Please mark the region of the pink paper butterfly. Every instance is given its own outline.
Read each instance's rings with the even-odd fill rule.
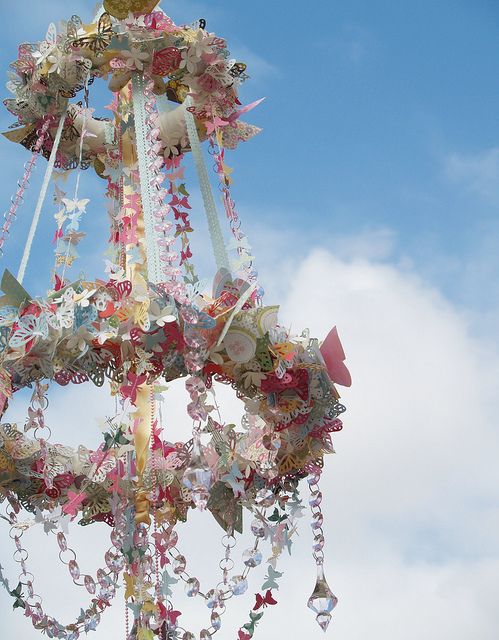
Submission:
[[[351,386],[351,375],[344,363],[346,357],[341,344],[336,327],[333,327],[324,341],[320,348],[321,353],[327,368],[328,374],[332,382],[348,387]]]

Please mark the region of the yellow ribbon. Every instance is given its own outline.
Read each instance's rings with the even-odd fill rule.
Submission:
[[[151,388],[145,384],[138,388],[136,404],[137,409],[134,415],[138,420],[134,438],[135,442],[136,462],[137,476],[138,476],[135,500],[136,513],[135,518],[136,523],[143,523],[149,525],[151,521],[149,513],[150,502],[143,486],[143,477],[149,457],[149,448],[152,429],[152,421]]]
[[[153,414],[151,400],[151,387],[145,384],[138,388],[137,392],[135,417],[137,421],[134,437],[136,460],[137,480],[135,494],[135,522],[150,525],[151,521],[150,514],[150,503],[144,485],[143,478],[149,457],[150,440],[152,429]],[[140,289],[147,291],[147,284],[142,274],[147,272],[145,252],[141,241],[145,236],[143,214],[141,210],[137,220],[137,233],[143,264],[126,261],[126,276],[132,283],[134,292]],[[125,167],[132,167],[137,161],[137,154],[135,146],[127,130],[122,139],[122,160]],[[129,85],[120,92],[120,100],[124,103],[128,103],[130,95]],[[123,185],[123,196],[131,195],[135,193],[133,185]],[[144,303],[135,305],[134,317]],[[135,245],[127,245],[128,249]]]

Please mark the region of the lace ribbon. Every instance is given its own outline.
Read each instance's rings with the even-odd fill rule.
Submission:
[[[132,75],[132,96],[135,121],[137,151],[141,190],[142,207],[144,219],[148,280],[155,284],[160,283],[162,279],[161,267],[159,257],[159,249],[154,228],[154,212],[151,181],[153,177],[149,167],[147,149],[148,151],[146,112],[145,80],[142,74],[136,73]]]

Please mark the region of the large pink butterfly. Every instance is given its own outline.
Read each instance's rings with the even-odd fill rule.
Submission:
[[[346,358],[336,327],[332,328],[320,348],[321,353],[327,368],[328,374],[332,382],[348,387],[351,386],[351,376],[349,371],[344,362]]]
[[[129,398],[135,406],[138,390],[141,385],[146,381],[147,377],[145,374],[141,375],[137,375],[133,372],[129,371],[127,375],[127,379],[129,384],[121,386],[120,390],[121,394],[124,398]]]

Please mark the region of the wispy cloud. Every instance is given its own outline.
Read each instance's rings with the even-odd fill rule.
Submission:
[[[499,201],[499,147],[495,147],[478,152],[465,154],[461,153],[452,153],[445,157],[444,162],[444,171],[447,179],[471,193],[493,202]]]
[[[359,67],[375,54],[378,44],[375,34],[368,28],[359,24],[346,24],[341,27],[337,33],[327,40],[322,41],[321,45],[323,49],[327,49],[332,54],[331,58],[337,62],[341,61],[353,69]]]

